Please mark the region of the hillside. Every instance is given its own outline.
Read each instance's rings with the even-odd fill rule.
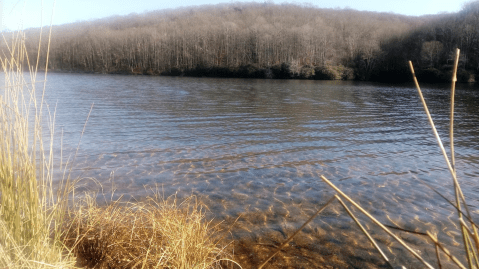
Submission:
[[[475,29],[478,24],[468,22],[479,17],[471,10],[473,3],[458,14],[414,17],[388,13],[364,12],[347,9],[323,9],[312,6],[289,4],[232,3],[207,6],[201,6],[118,16],[57,26],[53,26],[53,38],[50,53],[49,69],[55,71],[109,73],[119,73],[233,77],[384,80],[403,80],[407,59],[415,60],[423,70],[434,68],[440,71],[455,46],[467,46],[464,56],[468,59],[475,58]],[[28,29],[26,33],[30,59],[36,60],[39,29]],[[472,75],[477,61],[469,61],[462,66]],[[46,60],[46,46],[42,45],[41,62]],[[472,25],[463,29],[463,23]]]

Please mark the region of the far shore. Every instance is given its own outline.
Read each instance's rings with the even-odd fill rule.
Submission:
[[[350,68],[346,68],[342,66],[332,67],[303,67],[299,73],[292,72],[287,65],[283,65],[270,68],[260,68],[249,65],[232,69],[217,67],[212,67],[208,68],[202,67],[189,70],[182,70],[175,68],[168,70],[161,71],[148,69],[148,70],[135,69],[131,70],[112,70],[108,72],[102,71],[95,71],[56,69],[49,69],[49,73],[96,74],[125,75],[166,76],[175,77],[198,77],[221,78],[242,78],[265,79],[285,79],[308,80],[319,80],[332,81],[336,80],[351,81],[365,81],[357,78],[354,74],[354,70]],[[449,70],[440,70],[432,68],[426,69],[417,69],[417,78],[426,83],[434,84],[443,83],[449,83],[452,72]],[[400,75],[396,78],[392,77],[378,78],[374,80],[365,80],[370,82],[393,83],[391,84],[412,82],[412,78]],[[476,84],[476,79],[474,73],[464,70],[458,71],[457,78],[457,83],[461,83]]]

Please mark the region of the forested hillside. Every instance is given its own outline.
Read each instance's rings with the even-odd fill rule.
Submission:
[[[422,81],[435,82],[443,82],[451,80],[453,60],[453,55],[455,48],[461,48],[461,53],[458,74],[458,80],[462,82],[474,82],[475,78],[479,78],[479,0],[466,4],[461,12],[451,14],[437,15],[431,20],[416,29],[412,29],[404,34],[398,35],[382,43],[375,67],[368,75],[370,80],[390,81],[394,80],[403,81],[411,77],[406,62],[412,60],[418,71],[418,76]]]
[[[209,76],[283,78],[382,80],[404,80],[407,59],[414,60],[427,76],[436,75],[441,77],[450,64],[449,57],[455,46],[459,46],[464,52],[462,68],[466,75],[475,74],[479,67],[478,34],[479,18],[476,1],[457,14],[412,17],[388,13],[363,12],[346,9],[323,9],[310,6],[292,4],[250,3],[236,3],[194,7],[119,16],[92,21],[87,21],[53,27],[53,38],[50,52],[49,69],[56,71]],[[36,60],[40,29],[28,29],[26,34],[31,63]],[[47,45],[42,46],[39,62],[45,62]],[[47,31],[42,39],[45,44]]]

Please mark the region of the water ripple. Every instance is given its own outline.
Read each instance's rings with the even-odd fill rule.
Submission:
[[[453,242],[459,240],[454,223],[454,210],[435,193],[421,185],[420,179],[432,184],[449,197],[453,197],[451,179],[425,117],[415,89],[409,85],[392,87],[380,84],[348,82],[293,81],[122,76],[50,74],[47,96],[49,104],[57,103],[57,130],[63,129],[64,156],[72,155],[80,138],[82,128],[91,104],[95,103],[74,168],[75,176],[95,177],[106,188],[113,180],[117,195],[127,194],[138,198],[145,194],[145,187],[160,186],[165,194],[189,195],[193,193],[202,197],[217,218],[236,215],[242,212],[256,216],[259,211],[264,215],[260,222],[272,229],[299,224],[333,193],[319,178],[322,173],[383,222],[414,230],[437,230],[453,236],[445,239],[455,252],[462,252]],[[479,175],[479,110],[479,91],[463,89],[459,84],[456,99],[456,123],[455,138],[458,175],[473,212],[479,212],[479,196],[477,179]],[[444,144],[448,145],[448,89],[425,87],[424,94]],[[338,206],[335,214],[329,213],[315,221],[315,226],[334,235],[334,226],[354,228]],[[85,183],[86,187],[99,189],[93,184]],[[425,242],[411,240],[419,247]],[[311,233],[324,233],[313,229]]]

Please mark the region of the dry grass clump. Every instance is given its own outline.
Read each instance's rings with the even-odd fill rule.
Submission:
[[[158,196],[150,197],[144,202],[130,202],[124,203],[116,201],[107,206],[102,207],[97,205],[94,198],[88,196],[80,201],[75,210],[69,212],[70,218],[70,224],[66,229],[64,240],[65,244],[70,248],[77,258],[79,265],[89,268],[221,268],[223,264],[233,263],[224,249],[218,246],[222,235],[218,228],[205,220],[205,211],[192,197],[178,204],[176,197],[164,200]]]

